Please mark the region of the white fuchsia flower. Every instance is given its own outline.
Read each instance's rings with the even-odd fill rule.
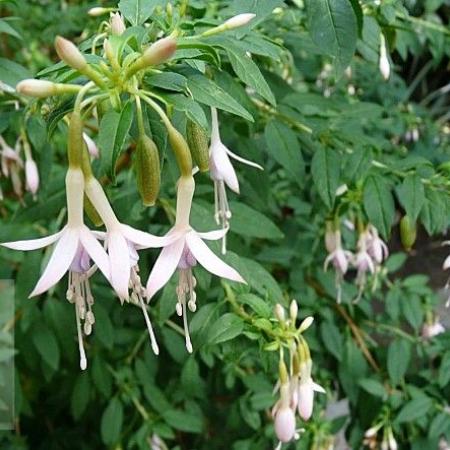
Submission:
[[[95,142],[94,141],[87,133],[83,132],[83,139],[86,145],[89,155],[94,158],[99,158],[99,150]]]
[[[277,437],[281,443],[287,443],[294,439],[296,432],[296,424],[295,413],[291,403],[291,390],[289,381],[281,384],[280,389],[280,398],[272,410],[272,415],[274,418],[274,422],[275,432]]]
[[[35,196],[39,187],[39,175],[37,166],[35,161],[31,158],[26,160],[25,165],[25,170],[26,184],[27,190]]]
[[[314,400],[314,392],[324,393],[326,392],[323,387],[314,382],[311,376],[312,360],[309,359],[300,363],[300,379],[298,385],[298,411],[303,420],[307,421],[312,416]]]
[[[155,263],[147,283],[147,295],[149,300],[167,283],[177,269],[179,273],[179,281],[177,289],[178,302],[176,308],[177,314],[183,318],[186,340],[186,347],[189,353],[193,351],[187,323],[186,306],[194,313],[196,309],[196,295],[195,291],[196,281],[192,273],[192,268],[198,263],[211,273],[218,276],[238,282],[246,283],[239,273],[216,256],[202,240],[217,240],[222,238],[227,230],[220,230],[202,233],[193,230],[190,224],[190,214],[195,186],[194,177],[181,177],[178,182],[177,193],[177,209],[175,225],[164,237],[168,241],[162,245],[164,247]]]
[[[380,46],[379,65],[379,69],[382,76],[385,80],[388,80],[390,76],[390,64],[387,53],[386,42],[384,35],[380,32]]]
[[[28,251],[46,247],[56,242],[56,244],[51,257],[41,277],[30,295],[32,297],[44,293],[60,281],[67,271],[69,274],[69,287],[67,293],[67,298],[75,307],[80,354],[80,367],[84,370],[87,365],[82,339],[80,320],[85,320],[84,326],[85,334],[89,334],[95,320],[91,309],[93,301],[88,282],[90,276],[89,259],[91,258],[107,279],[111,278],[107,254],[94,235],[83,222],[83,200],[84,178],[80,169],[68,169],[66,180],[67,215],[68,213],[67,225],[59,232],[53,235],[39,239],[2,243],[1,245],[11,249]]]
[[[210,152],[210,174],[211,178],[214,182],[215,198],[215,219],[217,224],[222,226],[222,230],[228,230],[229,225],[229,221],[232,215],[229,207],[225,185],[229,187],[235,193],[239,194],[239,182],[235,171],[230,161],[230,157],[238,161],[253,167],[263,170],[261,166],[255,163],[245,159],[231,152],[221,141],[217,110],[211,107],[212,125]],[[226,254],[226,233],[224,233],[222,244],[222,253]]]
[[[438,335],[446,332],[446,330],[442,323],[437,319],[436,319],[432,322],[428,323],[428,322],[423,325],[421,332],[421,336],[425,339],[430,339]]]
[[[2,173],[5,177],[9,177],[13,186],[13,189],[17,196],[21,197],[23,193],[22,184],[20,177],[20,171],[23,167],[23,162],[20,156],[20,139],[17,141],[14,149],[9,146],[0,134],[0,143],[1,165],[1,169]]]
[[[123,34],[125,32],[126,28],[122,15],[120,13],[116,12],[111,14],[110,22],[111,24],[111,31],[113,35],[115,35],[119,36]]]
[[[367,251],[370,256],[375,264],[380,264],[388,258],[389,254],[388,248],[386,244],[379,236],[378,230],[371,224],[369,224],[366,233],[363,234],[366,240],[366,245]]]

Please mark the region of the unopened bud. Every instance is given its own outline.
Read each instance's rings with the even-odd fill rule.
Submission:
[[[83,132],[83,124],[80,113],[78,111],[74,111],[71,116],[69,124],[68,143],[68,149],[69,167],[74,167],[78,168],[81,167],[82,157],[83,159],[84,143],[82,134]]]
[[[290,442],[294,438],[296,426],[295,413],[288,405],[285,405],[276,412],[274,426],[276,435],[280,442],[285,443]]]
[[[285,311],[281,304],[277,303],[274,309],[274,314],[277,319],[281,322],[284,322],[285,320]]]
[[[154,141],[144,134],[139,139],[136,150],[135,169],[136,170],[137,186],[143,202],[145,206],[150,206],[154,205],[159,193],[160,185],[160,163],[158,150]]]
[[[182,174],[182,175],[191,177],[192,172],[192,159],[190,150],[188,145],[182,134],[176,129],[172,126],[167,128],[169,141],[171,146],[175,153],[178,165]]]
[[[209,170],[209,152],[208,139],[207,135],[205,131],[202,127],[192,120],[188,119],[186,129],[187,141],[193,158],[200,171],[204,172]]]
[[[149,47],[145,50],[141,57],[136,60],[130,67],[127,74],[128,77],[132,75],[138,71],[150,66],[154,66],[159,65],[163,63],[169,59],[174,53],[176,49],[176,40],[170,37],[166,37],[159,40],[154,43]]]
[[[286,385],[284,384],[288,383],[289,379],[287,368],[285,362],[282,360],[280,360],[279,365],[279,377],[281,385]]]
[[[400,226],[400,235],[402,244],[406,251],[410,251],[413,246],[416,240],[417,236],[417,232],[416,223],[411,220],[407,214],[401,219]]]
[[[308,329],[312,324],[314,320],[315,319],[311,316],[307,316],[302,322],[299,328],[299,332],[302,333]]]
[[[30,79],[25,79],[17,84],[16,89],[18,93],[32,97],[43,98],[57,94],[56,84],[52,82],[44,80]]]
[[[228,29],[232,29],[237,28],[243,26],[247,24],[255,17],[256,17],[256,14],[250,13],[242,13],[231,18],[224,22],[224,26]]]
[[[71,67],[75,69],[80,71],[84,70],[87,66],[87,62],[84,56],[74,44],[70,41],[59,36],[55,40],[55,48],[57,53],[61,60],[62,60]]]
[[[37,165],[33,159],[30,158],[26,160],[25,164],[26,186],[28,191],[35,195],[39,187],[39,175]]]
[[[97,17],[103,15],[107,13],[112,9],[108,8],[98,7],[94,7],[88,10],[88,15],[93,17]]]
[[[298,304],[296,300],[295,299],[291,301],[289,312],[290,310],[290,316],[291,320],[295,323],[298,313]]]
[[[380,51],[379,66],[380,72],[382,76],[385,80],[388,80],[390,76],[390,65],[389,60],[387,54],[386,44],[385,39],[383,34],[380,34]]]
[[[97,146],[91,137],[85,133],[82,134],[82,135],[89,154],[90,154],[90,156],[94,158],[98,158],[99,156],[99,150]]]
[[[111,15],[110,23],[111,21],[111,31],[113,35],[118,35],[118,36],[124,33],[126,29],[126,27],[123,18],[120,13],[115,13]]]

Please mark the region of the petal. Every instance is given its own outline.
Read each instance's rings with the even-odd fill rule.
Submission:
[[[325,389],[321,386],[314,382],[312,382],[312,386],[314,391],[321,393],[326,393]]]
[[[57,241],[65,230],[65,227],[64,229],[55,234],[43,238],[26,240],[11,242],[1,243],[0,245],[10,249],[27,251],[42,248],[50,245]]]
[[[186,242],[190,250],[199,263],[208,271],[220,277],[229,279],[237,282],[246,283],[239,273],[233,268],[224,262],[212,252],[209,248],[201,239],[196,232],[191,232],[186,235]]]
[[[226,235],[229,230],[229,227],[226,227],[226,228],[218,230],[214,230],[209,232],[196,232],[196,233],[201,239],[210,240],[218,240],[222,238]]]
[[[232,152],[227,148],[226,150],[228,155],[234,159],[242,163],[252,167],[257,168],[261,170],[264,170],[264,168],[258,164],[256,163],[241,157],[238,155]]]
[[[305,421],[309,420],[313,412],[314,394],[312,383],[313,382],[303,382],[305,383],[300,382],[298,394],[298,410],[299,414]]]
[[[181,238],[169,245],[164,247],[157,259],[149,277],[147,284],[147,293],[148,299],[151,299],[169,280],[175,271],[181,258],[185,243],[185,239]]]
[[[443,264],[443,269],[446,270],[450,268],[450,254],[445,260]],[[2,245],[4,245],[3,243]]]
[[[128,245],[124,236],[119,231],[113,231],[107,236],[110,270],[110,281],[112,286],[122,301],[129,299],[129,293],[128,291],[131,267],[130,262]]]
[[[79,230],[67,228],[57,243],[45,270],[30,296],[31,297],[41,294],[49,289],[57,283],[62,278],[69,268],[75,256],[79,242]]]
[[[143,248],[155,248],[164,247],[174,242],[181,237],[179,232],[173,232],[169,231],[166,235],[161,237],[153,235],[149,233],[138,230],[127,225],[121,224],[121,230],[126,238],[133,243]]]
[[[107,253],[91,231],[84,225],[80,233],[80,239],[81,243],[88,254],[102,272],[107,279],[110,279],[110,267]]]
[[[216,168],[218,179],[223,179],[229,188],[235,192],[239,194],[239,182],[235,171],[227,154],[228,149],[221,143],[213,147],[213,152],[210,157],[214,160],[214,164]]]

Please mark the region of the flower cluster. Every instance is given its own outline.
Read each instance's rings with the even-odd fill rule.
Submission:
[[[393,433],[392,427],[384,420],[382,420],[367,430],[364,435],[364,439],[363,443],[370,449],[394,450],[398,450],[398,445]],[[382,435],[381,442],[378,440],[380,431]]]
[[[285,333],[285,338],[280,345],[279,378],[276,389],[279,389],[280,396],[272,410],[272,415],[274,419],[275,432],[279,442],[278,449],[283,444],[298,438],[300,430],[296,430],[296,410],[302,420],[307,421],[312,417],[315,392],[325,393],[325,390],[312,380],[312,361],[308,344],[302,335],[311,325],[313,321],[313,317],[306,317],[297,329],[296,322],[298,311],[298,306],[295,300],[292,300],[290,307],[288,320],[282,306],[278,304],[275,309],[275,315]],[[286,365],[284,355],[285,350],[288,350],[290,366],[289,371]]]
[[[187,351],[192,352],[193,348],[189,333],[187,310],[195,312],[197,308],[196,281],[193,270],[199,264],[214,275],[237,282],[246,283],[239,273],[212,252],[205,241],[223,239],[223,253],[230,214],[225,192],[224,183],[238,193],[239,185],[229,157],[259,167],[231,153],[220,140],[217,112],[213,108],[211,145],[208,156],[216,191],[216,220],[223,225],[220,230],[199,233],[190,226],[191,209],[195,188],[191,150],[184,137],[173,125],[163,108],[153,99],[150,91],[139,88],[145,70],[165,63],[176,51],[176,40],[172,37],[163,38],[148,46],[142,53],[123,58],[110,43],[107,32],[95,37],[95,42],[103,38],[105,64],[101,69],[88,63],[85,57],[73,43],[58,36],[54,44],[60,59],[90,82],[83,84],[62,84],[44,80],[25,80],[17,85],[17,93],[39,98],[58,95],[77,94],[73,111],[68,118],[68,154],[69,166],[65,180],[67,211],[67,223],[58,233],[39,239],[2,243],[5,248],[28,251],[55,244],[50,260],[29,297],[43,294],[55,285],[68,273],[67,300],[74,305],[80,356],[80,367],[84,370],[87,366],[83,340],[91,333],[95,323],[94,300],[90,285],[90,278],[98,269],[108,281],[122,303],[131,302],[142,309],[154,353],[158,355],[159,349],[147,309],[147,305],[156,293],[167,283],[174,273],[178,273],[176,313],[183,318]],[[113,108],[119,106],[125,94],[135,103],[139,135],[136,147],[135,165],[138,190],[145,205],[153,205],[158,195],[160,180],[159,153],[155,143],[147,134],[143,119],[142,100],[156,112],[164,125],[180,171],[177,187],[175,224],[164,237],[160,237],[133,228],[119,221],[101,185],[92,172],[90,159],[100,157],[94,141],[84,131],[85,116],[101,101],[108,100]],[[17,184],[18,172],[23,166],[18,149],[13,150],[0,138],[3,175],[10,175],[13,182]],[[138,251],[149,248],[162,248],[146,283],[141,282]],[[37,171],[28,144],[22,140],[26,158],[27,184],[34,194],[38,183]],[[253,18],[254,14],[241,14],[202,34],[211,35],[244,25]],[[86,201],[105,227],[104,231],[92,231],[84,224],[84,212]],[[121,36],[126,28],[121,14],[112,14],[107,30],[112,36]],[[109,9],[98,8],[90,14],[108,13]]]
[[[355,282],[358,287],[358,294],[355,302],[359,301],[365,287],[367,279],[367,274],[374,274],[378,268],[389,255],[388,247],[380,237],[378,231],[372,224],[368,224],[360,233],[357,240],[356,252],[352,253],[342,247],[341,233],[339,227],[335,227],[334,223],[328,222],[325,237],[325,244],[328,254],[324,263],[324,270],[327,270],[331,262],[335,270],[337,298],[339,304],[341,300],[341,289],[343,278],[351,266],[356,270],[356,278]]]

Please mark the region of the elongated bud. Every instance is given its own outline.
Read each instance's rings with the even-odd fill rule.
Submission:
[[[401,219],[400,226],[400,235],[402,244],[406,251],[410,251],[413,246],[416,240],[417,236],[417,232],[416,223],[411,220],[407,214]]]
[[[97,17],[105,14],[111,11],[111,9],[109,8],[98,7],[94,7],[88,10],[88,15],[89,15],[93,17]]]
[[[94,158],[98,158],[99,156],[99,150],[96,144],[90,136],[85,133],[83,133],[83,139],[85,143],[88,152],[90,156]]]
[[[289,380],[289,378],[287,368],[285,362],[281,359],[279,363],[279,377],[281,384],[284,384],[288,382]]]
[[[195,122],[189,119],[187,121],[186,129],[187,141],[193,158],[196,164],[201,172],[205,172],[209,170],[209,153],[208,138],[206,133],[204,129]]]
[[[87,66],[87,62],[84,56],[74,44],[70,41],[64,38],[57,36],[55,40],[55,48],[57,53],[61,60],[62,60],[71,67],[75,69],[80,71],[84,70]]]
[[[166,37],[159,40],[154,43],[144,51],[143,55],[134,62],[130,67],[127,72],[127,76],[129,77],[133,75],[140,70],[141,70],[150,66],[155,66],[163,63],[169,59],[174,53],[176,49],[176,40],[170,37]]]
[[[281,304],[279,304],[279,303],[275,305],[274,312],[275,317],[281,322],[284,322],[285,320],[285,313],[284,309]]]
[[[111,15],[110,23],[111,21],[111,31],[113,35],[118,35],[118,36],[124,33],[126,29],[126,27],[123,19],[120,13],[115,13]]]
[[[299,328],[299,332],[302,333],[308,329],[312,324],[314,320],[315,319],[311,316],[307,316],[302,322]]]
[[[237,28],[246,25],[255,17],[256,17],[256,14],[250,13],[243,13],[235,16],[231,18],[224,22],[224,24],[223,24],[228,30]]]
[[[139,139],[136,150],[135,168],[137,179],[137,185],[142,201],[146,206],[150,206],[154,205],[158,196],[160,187],[160,163],[158,150],[154,141],[144,134]]]
[[[380,37],[380,53],[379,66],[380,72],[382,76],[385,80],[388,80],[390,76],[390,65],[389,60],[387,54],[386,44],[385,39],[383,34],[381,32]]]
[[[50,96],[59,95],[78,92],[81,87],[77,85],[67,85],[63,84],[55,83],[45,80],[29,79],[25,79],[18,83],[16,87],[16,91],[23,95],[39,98],[45,98]]]
[[[177,163],[183,176],[191,176],[192,172],[192,159],[189,147],[186,141],[180,132],[172,126],[167,128],[169,141],[171,146],[174,151],[177,161]]]
[[[103,225],[103,221],[95,208],[92,203],[86,195],[84,195],[84,204],[83,202],[84,210],[85,212],[93,224],[97,227],[99,227]]]
[[[298,313],[298,304],[296,300],[295,299],[291,301],[290,308],[290,316],[291,320],[295,323]]]
[[[37,165],[33,159],[30,158],[26,160],[25,164],[26,186],[28,191],[35,195],[39,187],[39,175]]]
[[[68,149],[69,168],[80,168],[82,162],[84,147],[83,134],[83,125],[80,113],[78,111],[74,111],[71,116],[69,124]]]

